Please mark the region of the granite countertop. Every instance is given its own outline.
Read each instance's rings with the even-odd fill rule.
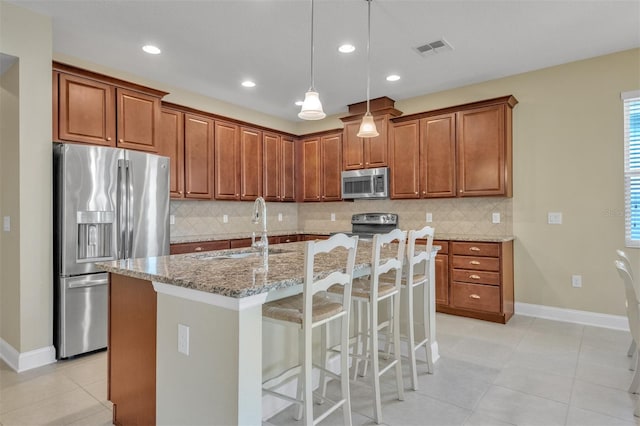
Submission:
[[[460,241],[495,242],[504,242],[511,241],[516,238],[512,235],[489,235],[467,234],[458,234],[436,233],[435,238],[437,240]],[[252,233],[246,232],[238,233],[214,234],[205,235],[172,237],[171,244],[182,243],[187,243],[246,238],[250,238]],[[295,235],[309,234],[322,235],[329,235],[333,232],[314,230],[307,230],[303,231],[275,231],[267,233],[270,236]]]
[[[268,272],[261,271],[262,259],[259,255],[231,259],[227,255],[241,253],[256,253],[246,248],[135,259],[129,259],[96,263],[105,271],[150,281],[154,281],[235,298],[242,298],[303,283],[304,255],[305,242],[297,242],[269,246],[274,252],[269,254],[268,265]],[[317,255],[315,271],[318,278],[337,270],[343,269],[345,260],[344,252],[334,251],[333,253]],[[359,241],[354,271],[370,268],[372,244],[366,241]],[[393,245],[384,248],[381,254],[383,259],[394,256]]]

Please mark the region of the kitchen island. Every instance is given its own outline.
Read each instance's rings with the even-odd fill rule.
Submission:
[[[109,398],[114,404],[114,424],[227,424],[260,425],[263,416],[261,383],[264,369],[268,369],[268,364],[286,358],[288,363],[296,363],[296,347],[291,340],[266,330],[263,337],[262,303],[302,292],[304,242],[271,245],[267,272],[262,266],[262,258],[245,249],[230,250],[117,261],[100,264],[110,273],[109,340]],[[353,276],[367,275],[370,270],[371,242],[360,241]],[[326,275],[343,267],[342,256],[329,254],[317,258],[316,273]],[[434,320],[432,315],[430,334],[434,360],[438,357]],[[188,337],[182,336],[183,350],[179,352],[178,328],[188,326]],[[430,270],[432,295],[434,270]],[[436,311],[431,297],[431,313]],[[263,344],[272,348],[263,352]]]

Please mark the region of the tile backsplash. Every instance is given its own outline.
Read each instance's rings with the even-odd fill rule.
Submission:
[[[353,202],[301,203],[267,203],[268,231],[273,232],[301,231],[310,233],[319,232],[347,231],[351,229],[350,221],[352,213],[375,212],[398,213],[401,229],[414,229],[426,225],[426,214],[431,212],[432,218],[431,226],[435,227],[437,233],[497,236],[513,234],[512,215],[512,198],[503,198],[479,197],[473,198],[415,200],[357,200]],[[254,202],[218,201],[181,201],[171,201],[171,213],[175,218],[175,224],[170,226],[171,238],[207,235],[251,232],[259,228],[251,223]],[[492,223],[492,213],[500,213],[500,223],[496,224]],[[223,215],[227,215],[228,222],[224,224]],[[278,221],[278,214],[282,214],[282,221]],[[331,214],[335,214],[335,221],[331,221]]]

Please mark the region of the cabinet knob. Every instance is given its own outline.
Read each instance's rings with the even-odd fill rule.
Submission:
[[[202,251],[202,247],[198,246],[200,247],[197,247],[193,250],[196,251]]]
[[[418,195],[420,193],[417,191],[416,190],[415,195]]]
[[[471,251],[479,252],[480,250],[480,248],[475,246],[473,246],[468,249]]]
[[[461,189],[460,188],[459,193],[462,193],[464,191]]]
[[[111,141],[112,138],[111,137],[107,137],[106,139],[107,141]]]
[[[472,294],[468,296],[470,297],[468,298],[476,299],[480,299],[481,297],[477,294]]]
[[[125,141],[123,139],[119,139],[119,143],[123,143]]]
[[[479,265],[482,263],[479,261],[473,260],[469,262],[470,264],[475,265]]]
[[[481,277],[480,276],[475,274],[473,274],[469,275],[469,278],[472,279],[479,280]]]
[[[425,195],[426,195],[426,191],[422,191],[422,194]]]
[[[191,194],[191,191],[187,191],[187,194]]]

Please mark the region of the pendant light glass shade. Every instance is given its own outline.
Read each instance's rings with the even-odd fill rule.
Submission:
[[[366,113],[363,117],[357,136],[364,138],[370,138],[379,136],[373,117],[370,112],[370,51],[371,29],[371,0],[366,0],[368,5],[368,29],[367,52],[367,109]]]
[[[319,94],[311,87],[308,92],[306,92],[304,101],[299,114],[298,115],[299,118],[307,120],[318,120],[322,119],[326,117],[326,115],[323,111],[322,105],[319,98]]]
[[[375,137],[379,136],[373,117],[369,111],[363,117],[359,130],[357,134],[358,137],[367,138]]]
[[[314,34],[313,30],[314,12],[314,0],[311,0],[311,79],[311,84],[309,90],[306,92],[302,107],[298,117],[305,120],[319,120],[326,117],[321,104],[318,92],[314,89],[314,71],[313,67],[314,51]]]

